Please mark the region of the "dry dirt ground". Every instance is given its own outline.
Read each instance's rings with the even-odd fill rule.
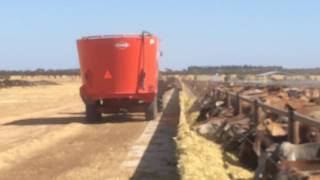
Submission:
[[[179,116],[178,97],[177,92],[172,92],[166,96],[168,106],[163,114],[155,121],[145,122],[142,114],[120,115],[109,115],[104,118],[104,122],[100,124],[88,124],[84,123],[83,105],[78,94],[78,90],[80,83],[77,79],[70,81],[61,81],[59,85],[53,86],[19,87],[0,89],[0,180],[5,180],[66,179],[175,179],[179,179],[176,170],[175,149],[173,140]],[[137,153],[136,147],[141,148]]]

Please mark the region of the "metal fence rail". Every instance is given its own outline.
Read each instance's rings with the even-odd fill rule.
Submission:
[[[266,104],[262,102],[257,99],[254,99],[240,95],[240,93],[229,92],[229,91],[218,89],[214,89],[214,99],[218,100],[222,96],[226,98],[223,99],[228,107],[232,107],[234,110],[234,115],[242,114],[242,102],[249,103],[252,108],[251,117],[253,122],[259,123],[259,110],[261,110],[287,117],[288,119],[288,141],[295,143],[299,143],[299,136],[300,138],[299,129],[300,124],[306,124],[313,127],[320,128],[320,120],[318,120],[313,118],[299,113],[289,106],[285,109],[279,109]]]

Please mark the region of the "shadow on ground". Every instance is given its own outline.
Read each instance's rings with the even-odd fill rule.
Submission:
[[[173,137],[175,137],[177,132],[177,127],[179,120],[180,113],[179,102],[179,91],[175,90],[165,109],[164,110],[158,126],[144,154],[133,175],[130,179],[133,180],[152,180],[157,179],[173,180],[180,179],[178,174],[177,167],[176,149],[175,144]]]
[[[84,113],[70,113],[70,115],[61,117],[55,117],[45,118],[47,117],[41,118],[36,118],[22,119],[14,121],[4,124],[2,125],[16,125],[20,126],[35,125],[60,125],[74,123],[79,123],[88,124],[85,120]],[[137,122],[141,122],[145,121],[143,113],[142,115],[119,114],[116,114],[112,115],[105,115],[100,123],[118,123]],[[98,123],[90,123],[93,124],[100,124]]]

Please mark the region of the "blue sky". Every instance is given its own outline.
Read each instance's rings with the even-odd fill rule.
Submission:
[[[76,0],[34,1],[24,1],[13,0],[0,3],[0,69],[25,69],[46,68],[78,68],[78,61],[75,40],[82,36],[104,34],[139,33],[143,30],[147,30],[159,36],[161,40],[161,47],[165,56],[160,60],[161,68],[181,69],[191,65],[229,65],[233,64],[270,65],[279,65],[287,67],[320,67],[320,1],[270,0],[242,1],[238,0],[176,1],[169,0],[155,1],[126,1],[122,0],[114,1],[86,1]]]

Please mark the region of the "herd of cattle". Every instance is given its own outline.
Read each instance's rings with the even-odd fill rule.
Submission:
[[[320,93],[318,88],[300,88],[273,86],[240,86],[221,84],[211,84],[194,81],[186,81],[185,84],[199,97],[199,101],[194,105],[200,112],[196,122],[195,122],[192,128],[200,134],[221,144],[225,151],[232,152],[238,155],[241,162],[247,167],[255,170],[255,174],[254,179],[276,179],[280,180],[289,179],[320,179],[320,129],[312,126],[300,123],[296,128],[299,133],[295,143],[288,141],[289,126],[288,117],[272,112],[263,109],[259,109],[258,118],[257,122],[252,121],[253,112],[253,108],[252,104],[245,102],[241,102],[241,113],[235,113],[235,108],[226,101],[226,94],[221,93],[217,95],[216,90],[218,89],[222,92],[234,92],[251,99],[256,99],[265,104],[273,107],[277,109],[283,109],[292,108],[297,112],[311,117],[314,119],[320,119]],[[236,103],[234,99],[231,99],[230,104]]]

